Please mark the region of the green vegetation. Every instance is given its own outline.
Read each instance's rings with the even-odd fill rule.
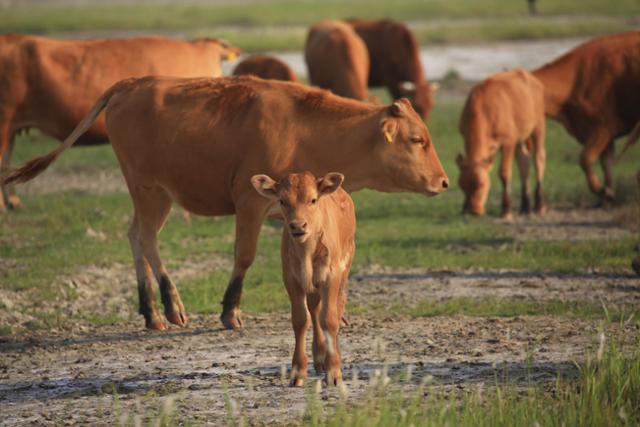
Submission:
[[[512,384],[497,371],[495,385],[461,392],[447,392],[443,386],[423,384],[409,397],[394,389],[395,384],[386,385],[382,377],[372,385],[367,401],[353,405],[347,400],[341,400],[333,412],[327,416],[323,415],[316,396],[312,393],[303,425],[311,426],[488,426],[632,426],[640,424],[640,351],[636,350],[630,357],[622,353],[616,344],[607,345],[601,340],[599,352],[583,365],[578,365],[578,380],[562,378],[559,372],[556,384],[530,384],[525,386]]]
[[[619,0],[613,8],[606,0],[579,1],[571,0],[539,2],[537,17],[528,16],[525,0],[505,2],[497,0],[466,1],[462,0],[406,0],[390,2],[381,0],[313,1],[278,0],[266,2],[253,0],[248,2],[188,2],[160,4],[147,3],[70,5],[56,6],[44,4],[3,8],[0,17],[0,27],[6,32],[28,32],[44,34],[80,31],[95,33],[116,31],[169,32],[181,35],[196,36],[208,35],[226,38],[248,51],[274,49],[301,49],[306,27],[321,19],[341,19],[350,17],[375,18],[391,18],[415,23],[419,40],[423,43],[471,41],[593,35],[624,31],[635,27],[634,16],[640,15],[640,4],[633,0]]]
[[[435,269],[481,267],[567,272],[595,269],[609,271],[626,271],[635,241],[631,234],[627,238],[571,239],[548,237],[519,239],[513,225],[497,220],[501,190],[494,170],[487,216],[481,219],[461,216],[462,195],[456,185],[449,192],[431,199],[411,194],[386,194],[369,191],[354,193],[358,218],[357,251],[353,272],[373,264],[397,267],[421,267]],[[127,193],[98,194],[74,191],[22,197],[27,208],[0,217],[0,259],[12,260],[16,267],[0,270],[0,287],[7,289],[35,289],[44,301],[61,295],[52,278],[70,274],[85,265],[109,266],[115,262],[129,265],[130,251],[126,235],[132,211],[130,199]],[[226,259],[230,266],[233,252],[234,217],[208,218],[193,217],[189,226],[185,224],[180,210],[176,208],[161,235],[161,253],[170,270],[186,260]],[[548,199],[552,205],[571,205],[588,206],[594,204],[577,161],[580,148],[556,123],[548,122],[548,159],[545,186]],[[289,303],[281,283],[279,245],[281,224],[269,220],[263,228],[258,249],[258,257],[247,276],[244,310],[250,312],[287,310]],[[594,317],[595,308],[588,305],[576,307],[568,303],[529,303],[509,301],[468,301],[454,300],[442,305],[419,304],[406,313],[414,315],[433,315],[459,313],[480,315],[555,314],[565,311],[576,317]],[[441,103],[435,110],[429,126],[441,159],[453,183],[458,176],[453,159],[463,143],[455,128],[461,108],[460,103]],[[191,312],[217,312],[230,272],[223,269],[199,275],[179,283],[185,304]],[[117,162],[110,146],[76,148],[66,152],[52,168],[68,172],[94,169],[117,170]],[[615,167],[619,191],[619,204],[633,206],[638,197],[634,179],[637,149]],[[58,144],[34,133],[17,141],[15,161],[21,162]],[[517,173],[514,173],[513,196],[518,201],[519,187]],[[92,238],[87,229],[104,234],[104,240]],[[107,312],[104,318],[94,319],[97,323],[113,321]],[[630,215],[629,221],[637,221],[637,215]]]

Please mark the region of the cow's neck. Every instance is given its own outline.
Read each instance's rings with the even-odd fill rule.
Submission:
[[[567,101],[570,97],[575,77],[575,64],[572,63],[571,58],[567,56],[545,65],[532,72],[542,83],[544,87],[545,99],[545,113],[547,116],[557,120],[561,120],[563,115],[563,110]]]
[[[386,113],[383,108],[350,117],[337,117],[329,123],[323,131],[326,143],[314,148],[313,158],[323,172],[336,171],[345,174],[344,188],[349,192],[355,191],[365,188],[384,191],[384,188],[389,186],[380,166],[375,163],[376,144],[385,144],[380,129],[380,123]]]

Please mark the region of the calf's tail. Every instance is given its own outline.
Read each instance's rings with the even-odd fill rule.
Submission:
[[[75,143],[79,137],[89,129],[93,124],[98,116],[106,106],[110,99],[116,91],[117,84],[100,96],[92,108],[60,146],[45,155],[34,158],[28,161],[18,168],[12,171],[2,178],[2,184],[23,183],[28,181],[36,177],[49,167],[57,158],[61,154]]]

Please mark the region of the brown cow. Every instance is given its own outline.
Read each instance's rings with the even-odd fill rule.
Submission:
[[[326,372],[326,383],[336,385],[342,380],[338,334],[345,307],[347,282],[355,250],[355,239],[356,222],[354,204],[347,192],[340,188],[345,177],[340,173],[329,173],[318,180],[309,172],[288,175],[278,183],[266,175],[254,175],[251,180],[258,193],[280,205],[280,212],[284,220],[281,251],[283,278],[291,303],[291,313],[296,345],[292,362],[292,386],[302,386],[307,376],[306,336],[310,316],[313,326],[313,357],[316,373]]]
[[[347,21],[364,41],[368,50],[370,59],[370,65],[368,87],[386,86],[394,99],[406,97],[410,100],[415,110],[427,120],[434,105],[432,88],[427,82],[420,59],[419,46],[412,32],[403,23],[386,19],[373,21],[357,19],[352,19]]]
[[[329,90],[338,95],[363,101],[368,100],[367,89],[367,82],[369,70],[369,58],[365,44],[349,25],[339,21],[322,21],[309,29],[305,45],[305,59],[309,73],[309,79],[312,84]]]
[[[296,82],[297,78],[292,69],[284,62],[274,57],[266,55],[251,55],[240,62],[235,68],[232,75],[253,75],[262,78]]]
[[[617,35],[597,38],[583,44],[555,60],[533,71],[534,75],[542,82],[545,88],[546,115],[562,123],[568,132],[584,146],[580,158],[580,163],[585,173],[590,190],[606,200],[611,200],[614,196],[614,186],[612,169],[614,158],[614,140],[631,132],[640,122],[640,31],[633,31]],[[604,188],[593,168],[593,163],[599,158],[604,172]]]
[[[27,181],[41,172],[91,126],[102,110],[106,109],[107,132],[133,199],[135,214],[129,234],[137,272],[141,311],[149,328],[162,329],[166,327],[156,308],[151,272],[159,282],[167,320],[180,325],[186,324],[186,315],[176,288],[161,262],[157,249],[157,235],[164,223],[174,201],[195,214],[213,216],[236,214],[235,261],[230,283],[225,293],[221,320],[227,328],[242,327],[239,307],[244,276],[255,257],[258,235],[263,221],[273,204],[256,193],[249,180],[255,173],[266,173],[278,180],[293,171],[308,170],[316,176],[337,169],[346,176],[345,187],[347,191],[369,188],[387,192],[410,191],[434,196],[448,188],[448,179],[437,156],[428,129],[405,98],[387,106],[376,106],[332,95],[328,92],[294,83],[240,76],[214,79],[188,79],[153,77],[128,79],[118,83],[102,95],[88,114],[62,145],[47,155],[32,159],[5,179],[6,183]]]
[[[544,136],[545,132],[544,91],[542,84],[529,72],[519,69],[493,75],[474,87],[468,97],[460,121],[460,127],[465,143],[466,159],[459,155],[457,161],[460,171],[459,185],[465,193],[464,212],[482,216],[490,185],[489,173],[497,150],[502,150],[502,159],[500,169],[500,176],[503,186],[502,210],[501,217],[511,218],[510,188],[512,163],[515,154],[517,158],[521,180],[521,213],[530,213],[528,182],[529,151],[533,154],[536,173],[535,206],[535,213],[544,213],[542,189],[545,161]]]
[[[128,77],[155,74],[191,77],[208,76],[213,77],[222,76],[221,60],[235,57],[239,50],[220,40],[202,39],[191,41],[182,41],[159,37],[143,37],[127,39],[102,39],[82,41],[63,41],[34,36],[12,34],[0,37],[0,139],[0,170],[6,170],[9,166],[15,135],[23,129],[35,128],[56,139],[63,140],[87,113],[97,98],[114,83]],[[108,139],[103,116],[77,143],[82,144],[106,143]],[[5,202],[11,207],[19,206],[19,200],[10,188],[2,187],[3,196],[0,200],[0,210],[4,210]]]

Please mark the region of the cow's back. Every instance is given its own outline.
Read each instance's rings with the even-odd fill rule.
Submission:
[[[320,87],[330,90],[338,95],[361,100],[367,100],[367,84],[369,69],[369,55],[365,44],[350,26],[340,21],[323,21],[310,28],[305,45],[305,60],[307,64],[311,83]]]
[[[25,121],[34,122],[46,133],[59,139],[64,139],[91,107],[99,95],[116,82],[126,78],[154,74],[175,75],[188,77],[221,75],[215,54],[206,45],[168,39],[160,37],[148,37],[128,39],[73,41],[58,40],[29,36],[20,40],[21,60],[26,70],[26,83],[28,87],[27,102],[18,110],[17,115],[25,117]],[[87,134],[82,137],[81,142],[106,142],[106,131],[103,118],[99,118]]]

